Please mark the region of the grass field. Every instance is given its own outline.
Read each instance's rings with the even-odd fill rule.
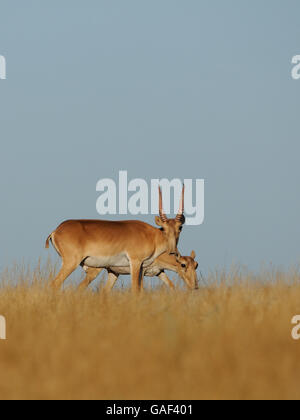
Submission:
[[[291,319],[296,314],[300,314],[300,285],[297,270],[286,273],[267,271],[255,276],[250,273],[233,270],[230,274],[220,273],[211,274],[206,280],[208,285],[193,293],[182,290],[171,292],[162,287],[146,291],[139,297],[135,297],[127,290],[118,289],[108,296],[101,292],[77,293],[72,287],[59,294],[51,293],[46,286],[48,281],[54,274],[54,268],[50,265],[43,269],[39,268],[32,272],[17,267],[2,274],[0,290],[0,314],[5,316],[7,321],[7,341],[0,341],[0,399],[258,399],[300,399],[300,343],[291,339]]]

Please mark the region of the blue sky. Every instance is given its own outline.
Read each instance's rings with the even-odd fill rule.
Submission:
[[[205,272],[237,262],[257,270],[263,262],[285,267],[299,263],[300,256],[299,131],[300,82],[291,79],[291,58],[300,52],[300,1],[187,0],[142,1],[138,0],[88,1],[67,0],[46,2],[2,0],[0,20],[0,53],[7,59],[7,81],[0,80],[0,135],[1,141],[0,172],[1,213],[0,268],[15,260],[36,261],[38,256],[46,257],[47,253],[43,248],[46,237],[61,221],[71,218],[96,218],[97,182],[100,178],[117,178],[119,170],[127,169],[130,178],[204,178],[206,183],[205,200],[206,213],[204,226],[187,227],[182,235],[181,248],[183,255],[195,248],[201,267]]]

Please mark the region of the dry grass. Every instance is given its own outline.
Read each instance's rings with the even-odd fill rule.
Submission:
[[[300,343],[291,339],[291,318],[296,314],[300,314],[300,288],[297,271],[287,274],[266,271],[257,277],[234,270],[231,275],[219,274],[209,277],[210,286],[193,293],[180,290],[172,293],[163,288],[144,292],[138,299],[125,290],[119,290],[108,296],[90,291],[81,295],[70,289],[56,295],[50,292],[45,285],[54,272],[50,266],[44,270],[37,269],[34,274],[18,269],[3,274],[0,290],[0,313],[7,318],[8,341],[0,341],[0,399],[258,399],[298,399],[300,395],[299,381],[300,373]],[[13,279],[18,286],[10,285]]]

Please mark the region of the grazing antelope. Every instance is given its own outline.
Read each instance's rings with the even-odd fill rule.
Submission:
[[[196,254],[192,250],[191,257],[185,257],[182,256],[178,257],[165,253],[159,256],[148,268],[144,269],[144,275],[150,277],[157,276],[168,286],[174,290],[175,286],[165,273],[165,270],[169,270],[177,273],[184,281],[189,289],[193,290],[198,289],[197,272],[198,264],[195,260]],[[130,274],[130,266],[125,267],[111,267],[107,269],[108,273],[108,280],[105,287],[105,291],[111,291],[115,284],[121,274],[125,275]],[[83,290],[89,286],[104,269],[102,268],[89,268],[83,264],[83,268],[86,272],[86,277],[83,282],[79,286],[79,290]]]
[[[143,279],[143,268],[149,267],[159,256],[165,252],[171,255],[178,255],[177,247],[182,227],[185,221],[184,214],[184,186],[178,213],[175,219],[168,219],[163,209],[161,189],[159,187],[159,215],[155,219],[159,229],[140,221],[114,221],[92,220],[70,220],[61,224],[46,240],[46,248],[49,248],[50,240],[62,259],[62,268],[52,283],[53,289],[59,289],[66,280],[78,266],[83,265],[89,268],[94,269],[129,266],[130,270],[133,290],[138,292],[141,288]]]

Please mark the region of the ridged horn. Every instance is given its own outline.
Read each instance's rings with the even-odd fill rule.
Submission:
[[[180,202],[179,210],[177,215],[176,217],[176,221],[180,221],[181,222],[184,216],[184,199],[185,189],[185,185],[183,185],[182,194]]]
[[[163,205],[162,192],[160,186],[159,189],[159,215],[162,221],[165,222],[168,220],[167,216],[165,214],[163,209]]]

